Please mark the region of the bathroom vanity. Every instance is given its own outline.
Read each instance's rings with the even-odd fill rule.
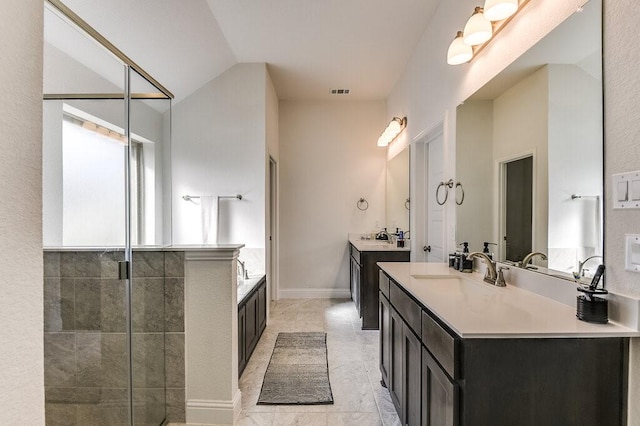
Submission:
[[[478,274],[462,274],[443,264],[413,263],[380,263],[379,294],[380,326],[380,367],[383,383],[387,386],[402,423],[406,425],[578,425],[620,425],[626,422],[627,361],[629,338],[640,335],[638,331],[610,322],[604,325],[587,323],[575,319],[575,308],[512,285],[500,288],[484,283]]]
[[[241,376],[266,326],[266,311],[267,307],[266,286],[266,275],[257,278],[245,279],[243,283],[238,286],[238,375]]]
[[[362,320],[362,329],[368,329],[373,330],[378,329],[378,269],[377,262],[408,262],[410,258],[410,250],[409,246],[400,248],[388,241],[374,240],[361,240],[359,236],[349,235],[350,270],[350,291],[352,299]]]

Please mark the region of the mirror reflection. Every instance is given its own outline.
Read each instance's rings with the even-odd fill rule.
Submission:
[[[468,240],[471,250],[481,250],[484,242],[496,243],[494,258],[500,261],[509,261],[543,272],[562,272],[567,277],[574,275],[591,276],[602,259],[602,219],[603,181],[601,35],[601,1],[592,0],[487,84],[458,107],[456,130],[456,174],[465,191],[464,203],[457,207],[456,241],[460,243]]]
[[[409,210],[410,206],[409,191],[409,185],[410,173],[409,169],[410,153],[409,155],[410,148],[408,146],[387,162],[386,179],[386,208],[387,228],[390,232],[394,232],[398,229],[406,232],[409,228]]]

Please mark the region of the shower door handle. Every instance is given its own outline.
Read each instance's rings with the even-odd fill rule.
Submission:
[[[130,262],[128,261],[119,261],[118,263],[118,267],[119,279],[122,280],[126,280],[130,278]]]

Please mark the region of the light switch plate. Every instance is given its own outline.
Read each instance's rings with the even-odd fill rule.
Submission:
[[[640,171],[634,171],[636,172],[631,172],[616,174],[612,175],[613,197],[613,209],[640,209]]]
[[[625,234],[625,269],[629,271],[640,272],[640,234]]]

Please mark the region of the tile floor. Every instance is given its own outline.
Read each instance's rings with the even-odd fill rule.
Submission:
[[[271,304],[270,321],[240,380],[239,385],[242,395],[242,411],[236,424],[261,426],[282,425],[327,426],[353,425],[372,426],[401,425],[387,390],[380,385],[379,358],[379,331],[362,331],[359,319],[352,300],[336,299],[302,299],[298,300],[282,300]],[[282,406],[256,405],[263,379],[275,342],[277,334],[282,331],[325,331],[327,335],[329,374],[334,400],[334,405],[298,406]]]

